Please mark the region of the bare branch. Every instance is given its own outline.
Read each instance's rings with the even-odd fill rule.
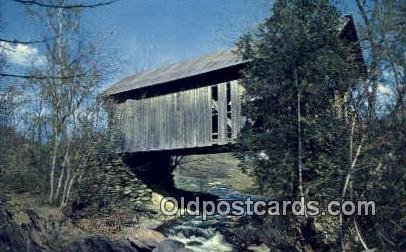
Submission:
[[[69,76],[60,76],[62,77],[55,76],[37,75],[22,75],[14,74],[0,73],[0,76],[5,77],[17,78],[26,79],[37,79],[41,80],[46,79],[57,79],[61,80],[68,79],[77,78],[75,77],[83,76],[84,74]]]
[[[354,216],[353,220],[356,233],[365,251],[371,251],[373,250],[369,249],[364,239],[363,238],[359,228],[356,220]]]
[[[5,42],[13,44],[30,44],[39,43],[43,43],[50,40],[52,38],[49,38],[41,40],[33,40],[29,41],[15,40],[16,39],[12,40],[4,39],[0,38],[0,42]]]
[[[62,5],[47,3],[35,0],[12,0],[15,2],[27,5],[34,5],[47,8],[57,8],[66,9],[85,8],[93,8],[111,4],[116,2],[120,0],[113,0],[91,4],[76,4]]]

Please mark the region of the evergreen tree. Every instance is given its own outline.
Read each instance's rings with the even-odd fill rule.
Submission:
[[[357,131],[352,126],[356,119],[351,104],[354,91],[360,79],[360,71],[355,59],[353,44],[341,38],[340,34],[346,22],[339,11],[326,0],[309,1],[290,0],[275,2],[272,11],[272,16],[265,20],[254,33],[244,35],[238,43],[239,51],[245,59],[252,60],[243,71],[243,85],[246,91],[245,113],[252,123],[243,132],[241,138],[241,153],[248,158],[250,170],[257,181],[260,191],[278,198],[297,200],[303,196],[305,201],[313,200],[325,201],[331,199],[339,200],[342,196],[341,189],[344,185],[347,169],[351,166],[353,142],[357,142]],[[305,244],[301,229],[306,225],[308,218],[291,218],[302,250]]]
[[[315,178],[320,178],[322,173],[337,173],[340,167],[333,167],[347,162],[348,157],[341,155],[340,145],[347,148],[345,136],[348,131],[350,113],[348,105],[352,90],[358,79],[358,70],[351,53],[351,45],[339,38],[343,22],[339,11],[324,0],[308,2],[290,0],[292,1],[276,1],[273,10],[273,15],[260,26],[255,34],[244,35],[239,42],[239,50],[245,58],[253,60],[243,72],[243,84],[247,93],[246,114],[252,121],[252,127],[244,131],[242,138],[244,152],[253,153],[264,151],[270,158],[257,158],[254,173],[257,178],[262,191],[289,197],[298,196],[298,166],[301,160],[304,169],[303,178],[306,183]],[[302,153],[298,152],[301,137]],[[317,187],[322,186],[323,181],[319,181]],[[316,189],[308,193],[315,194]]]

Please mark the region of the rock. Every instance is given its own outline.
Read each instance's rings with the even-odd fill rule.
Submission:
[[[11,214],[11,212],[6,209],[0,208],[0,251],[53,251],[60,250],[59,241],[60,243],[59,227],[54,223],[52,221],[46,220],[40,217],[33,211],[28,209],[17,213]]]
[[[127,195],[133,192],[132,191],[131,189],[130,190],[126,190],[123,192],[126,196]]]
[[[160,232],[145,228],[139,227],[137,228],[129,228],[126,230],[127,232],[126,238],[132,242],[138,247],[142,249],[151,250],[157,246],[161,241],[165,240],[166,237],[162,234]]]
[[[74,241],[66,245],[62,250],[64,252],[85,252],[89,251],[96,252],[112,251],[117,252],[136,252],[141,250],[129,241],[125,240],[113,241],[103,236],[97,235],[93,235],[84,238],[80,240]]]
[[[18,225],[14,221],[10,212],[4,209],[0,209],[0,247],[0,251],[10,251],[14,252],[23,251],[28,251],[29,242]],[[37,247],[37,249],[33,249],[33,251],[40,251],[40,248]]]
[[[159,227],[159,226],[163,224],[163,221],[162,220],[152,219],[149,218],[147,219],[142,220],[141,226],[145,228],[151,229],[155,229]]]
[[[185,244],[188,246],[192,246],[192,247],[196,246],[199,247],[203,245],[203,242],[199,241],[190,241]]]
[[[186,248],[184,244],[181,242],[174,240],[170,239],[166,239],[161,242],[158,245],[153,251],[154,252],[191,252],[192,250]]]
[[[58,222],[40,217],[36,212],[30,209],[26,209],[24,213],[28,215],[29,221],[21,224],[21,227],[27,235],[29,239],[44,247],[47,247],[51,249],[55,249],[59,248],[60,244],[59,244],[62,240],[61,232],[61,228]]]
[[[264,244],[272,251],[295,251],[295,245],[286,232],[282,232],[273,226],[278,225],[282,221],[274,216],[264,216],[260,218],[255,216],[246,216],[238,220],[232,227],[225,229],[221,229],[226,238],[227,242],[240,246],[246,250],[250,247],[251,251],[255,251],[255,247],[250,245],[257,244]],[[263,249],[257,247],[256,249]],[[266,247],[262,247],[266,250]]]

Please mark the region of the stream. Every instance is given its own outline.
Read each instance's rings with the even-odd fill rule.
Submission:
[[[255,216],[239,216],[229,215],[225,216],[217,214],[218,215],[207,216],[207,220],[203,220],[203,216],[182,216],[165,223],[157,229],[169,238],[185,243],[186,247],[194,251],[271,251],[265,245],[258,241],[255,237],[259,237],[258,233],[263,233],[262,229],[257,227],[262,221],[261,217]],[[239,160],[231,154],[227,153],[217,153],[219,154],[197,155],[185,157],[172,173],[173,178],[176,188],[190,192],[203,193],[217,196],[219,200],[224,200],[228,201],[237,200],[245,201],[250,196],[252,200],[259,199],[267,200],[264,197],[252,194],[255,190],[255,183],[250,176],[242,172],[239,166]],[[246,232],[249,227],[250,235]]]
[[[235,230],[239,230],[245,224],[254,222],[255,217],[249,216],[227,216],[216,214],[218,215],[207,216],[207,220],[203,220],[201,215],[197,216],[183,216],[163,225],[159,230],[169,238],[183,243],[187,246],[185,247],[197,252],[210,251],[271,251],[263,244],[256,244],[248,246],[241,235],[238,235]],[[220,200],[232,201],[233,200],[240,200],[244,201],[248,196],[252,199],[266,199],[261,196],[243,193],[238,192],[228,187],[222,186],[206,187],[205,192],[218,196]]]

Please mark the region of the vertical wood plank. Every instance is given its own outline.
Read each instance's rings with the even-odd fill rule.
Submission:
[[[136,125],[133,123],[135,114],[134,113],[134,101],[132,100],[128,100],[127,103],[128,103],[127,107],[127,111],[126,115],[127,119],[127,132],[128,149],[126,150],[131,151],[134,149],[134,142],[135,138],[134,134],[136,130],[135,129]]]
[[[231,102],[232,122],[232,136],[233,140],[237,138],[240,131],[241,123],[240,124],[241,110],[241,102],[240,98],[239,87],[237,81],[232,81],[230,85],[231,89]]]
[[[198,91],[197,89],[193,89],[192,105],[194,113],[192,113],[192,118],[191,118],[193,125],[192,132],[193,142],[192,146],[195,147],[197,147],[197,134],[199,129],[198,120],[198,116],[199,118],[197,103],[198,99],[197,94],[198,96]]]
[[[242,85],[239,80],[236,80],[238,88],[239,94],[239,105],[240,111],[239,126],[241,130],[245,125],[246,120],[246,116],[242,115],[242,105],[245,101],[244,102],[245,96],[245,90],[243,86]]]
[[[226,128],[227,122],[227,106],[226,87],[226,83],[220,83],[222,84],[218,84],[218,113],[219,131],[218,142],[220,145],[228,143],[227,142],[227,126]]]
[[[209,146],[213,144],[212,139],[212,115],[211,86],[203,87],[152,97],[135,100],[128,100],[116,107],[118,111],[123,113],[119,126],[123,134],[122,151],[130,152],[171,149]],[[244,119],[241,115],[241,97],[243,89],[237,80],[230,83],[231,101],[231,110],[232,140],[237,137],[244,123]],[[227,83],[222,83],[218,85],[218,140],[217,144],[227,144],[230,140],[227,133]]]
[[[203,112],[203,106],[202,101],[203,90],[200,88],[199,87],[196,91],[196,138],[196,146],[202,146],[204,143],[205,138],[204,137],[205,130],[204,117],[202,114]]]
[[[206,138],[206,143],[207,145],[211,145],[213,140],[212,137],[212,123],[211,104],[211,88],[209,87],[205,87],[206,91],[205,89],[206,96],[204,100],[203,98],[204,104],[204,106],[203,107],[205,111],[207,108],[207,112],[203,115],[205,115],[205,120],[204,118],[206,128],[205,133],[206,135],[205,140]],[[204,94],[203,97],[204,99]]]

